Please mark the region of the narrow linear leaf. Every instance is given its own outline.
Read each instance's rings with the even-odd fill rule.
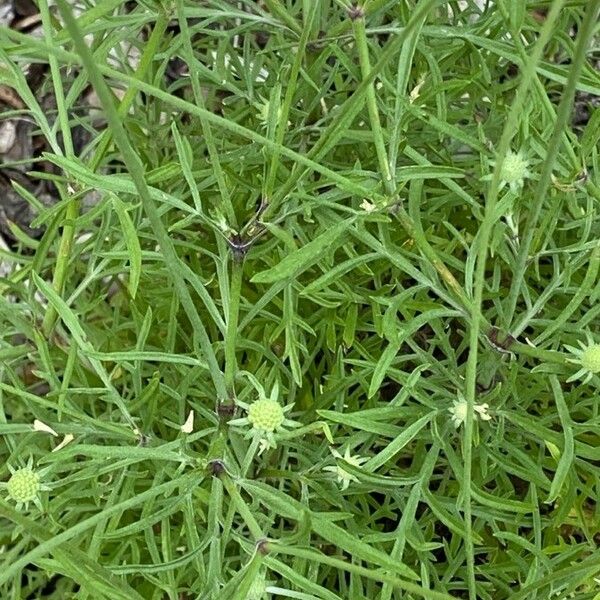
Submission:
[[[394,457],[399,452],[430,422],[433,417],[434,413],[432,412],[420,418],[416,422],[409,426],[383,450],[368,461],[363,468],[368,471],[373,471],[386,463]]]
[[[251,278],[252,283],[274,283],[292,276],[297,276],[316,262],[317,262],[326,251],[331,251],[340,237],[353,223],[355,219],[341,221],[341,222],[327,230],[316,238],[297,250],[285,256],[281,262],[267,270],[258,273]]]
[[[398,352],[401,344],[396,341],[390,341],[381,355],[375,367],[373,375],[368,392],[368,397],[371,398],[378,392],[388,371]]]
[[[564,445],[550,489],[546,503],[552,503],[558,498],[565,483],[569,475],[574,461],[575,447],[572,423],[568,408],[564,399],[563,393],[558,379],[555,375],[551,375],[550,380],[564,437]]]
[[[189,489],[190,485],[198,479],[197,475],[190,474],[161,484],[107,508],[79,522],[68,529],[39,544],[18,558],[0,573],[0,585],[2,585],[28,564],[35,561],[39,558],[51,553],[57,548],[86,531],[94,527],[100,522],[115,514],[121,513],[134,507],[142,505],[146,502],[163,494],[168,494],[179,488]],[[13,508],[4,500],[0,500],[0,515],[5,518],[15,523],[20,523],[21,514]]]
[[[132,298],[136,296],[141,274],[142,262],[142,254],[140,244],[134,224],[124,204],[117,196],[112,196],[112,203],[120,222],[129,255],[130,270],[127,288]]]
[[[344,424],[356,429],[387,437],[396,437],[403,431],[400,427],[386,423],[379,422],[362,414],[362,410],[355,413],[342,413],[337,411],[325,410],[317,410],[317,414],[323,418],[335,423]]]
[[[467,532],[465,528],[464,522],[455,515],[449,512],[441,501],[437,500],[433,494],[425,488],[422,493],[423,498],[434,514],[446,527],[464,539],[467,537]],[[472,539],[474,543],[481,544],[483,540],[482,540],[481,536],[474,532],[471,532]]]
[[[142,573],[156,573],[175,570],[183,567],[194,559],[194,558],[204,547],[199,546],[177,558],[170,561],[158,564],[141,564],[131,565],[113,566],[109,567],[111,572],[117,574],[122,575]]]
[[[397,181],[405,181],[425,179],[461,178],[466,176],[463,170],[452,167],[448,167],[433,165],[425,165],[421,166],[407,166],[401,167],[396,170],[396,177]]]
[[[331,543],[341,548],[346,552],[353,556],[374,564],[388,569],[393,573],[414,580],[420,579],[410,568],[399,562],[394,561],[386,554],[380,550],[369,545],[347,531],[343,528],[328,520],[321,517],[313,516],[312,522],[314,530],[322,537]]]
[[[334,282],[344,274],[358,266],[381,257],[378,253],[369,253],[349,259],[329,270],[317,279],[306,286],[300,293],[301,296],[307,296],[321,289]]]

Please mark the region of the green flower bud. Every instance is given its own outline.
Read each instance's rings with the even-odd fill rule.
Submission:
[[[30,468],[26,467],[14,472],[9,480],[7,484],[7,491],[9,496],[19,504],[26,504],[36,499],[41,488],[39,475]]]
[[[594,344],[587,347],[581,354],[580,361],[583,368],[592,373],[596,373],[600,372],[600,344]]]
[[[248,409],[248,419],[254,428],[268,432],[272,432],[281,426],[285,418],[282,406],[276,401],[268,399],[260,399],[251,404]]]
[[[528,166],[528,161],[519,153],[508,152],[502,164],[501,171],[501,179],[511,186],[518,185],[518,186],[522,185],[525,178],[529,176]]]

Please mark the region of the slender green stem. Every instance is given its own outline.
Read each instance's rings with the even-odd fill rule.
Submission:
[[[283,139],[287,128],[288,118],[292,104],[297,88],[298,77],[305,57],[305,51],[318,5],[319,4],[315,3],[304,26],[298,47],[287,83],[286,92],[277,125],[275,137],[275,142],[278,146],[283,144]],[[268,173],[264,189],[264,193],[266,200],[270,202],[272,199],[280,156],[280,152],[277,146],[273,151]],[[265,213],[274,211],[274,204],[270,203]]]
[[[75,223],[80,211],[80,200],[73,198],[68,201],[66,209],[61,239],[57,255],[52,285],[58,294],[62,297],[69,269],[69,261],[71,257],[76,228]],[[57,317],[57,312],[50,304],[44,316],[42,326],[42,330],[46,336],[49,336]]]
[[[231,269],[231,277],[229,287],[228,310],[228,317],[226,325],[225,342],[225,384],[229,398],[235,398],[235,377],[237,370],[237,366],[236,353],[241,293],[242,282],[243,278],[243,259],[234,254]]]
[[[240,471],[240,477],[246,477],[248,471],[256,454],[261,439],[258,435],[254,435],[251,440],[250,446],[249,446],[241,466]]]
[[[212,132],[212,128],[209,122],[205,119],[200,119],[209,156],[229,224],[233,229],[237,228],[237,219],[229,190],[220,162],[219,155]],[[196,104],[206,111],[206,105],[203,91],[200,86],[200,77],[196,68],[197,60],[194,55],[191,42],[192,36],[189,31],[187,21],[184,15],[184,5],[183,0],[177,0],[177,13],[183,41],[184,57],[190,69],[192,90]]]
[[[81,201],[77,196],[68,200],[61,239],[56,259],[56,264],[53,277],[53,288],[62,296],[69,271],[69,267],[76,230],[76,221],[80,213]],[[136,75],[140,80],[144,78],[151,64],[168,23],[166,16],[162,14],[157,19],[155,26],[140,61]],[[93,172],[99,167],[108,149],[112,139],[110,127],[103,134],[90,162],[90,168]],[[129,88],[120,103],[118,109],[118,113],[121,118],[126,115],[138,92],[136,88]],[[57,313],[53,307],[49,306],[43,319],[42,330],[47,337],[49,335],[56,321]],[[67,116],[67,128],[69,134],[65,135],[63,123],[62,129],[67,151],[73,152]],[[39,5],[43,21],[45,1]],[[62,90],[59,72],[53,79],[56,85],[57,79]],[[57,63],[57,59],[49,53],[49,59]],[[50,26],[45,23],[44,28],[47,32],[51,31]],[[46,40],[49,45],[52,41],[46,34]]]
[[[332,28],[328,33],[328,37],[334,39],[343,35],[352,27],[351,21],[344,19]],[[371,14],[375,13],[381,9],[387,4],[389,0],[373,0],[369,1],[365,2],[365,8],[368,8],[368,12]],[[441,0],[434,0],[434,2],[438,2]]]
[[[390,170],[389,161],[386,148],[377,105],[377,100],[374,83],[371,80],[367,87],[366,100],[379,166],[383,180],[384,187],[390,198],[394,196],[395,191]],[[353,26],[363,80],[369,78],[371,70],[365,24],[364,12],[359,17],[354,19]]]
[[[221,477],[224,486],[237,511],[244,521],[250,532],[257,542],[265,537],[261,528],[245,501],[244,501],[232,479],[225,472]]]
[[[321,563],[356,575],[363,578],[386,583],[400,590],[403,590],[413,595],[431,600],[452,600],[453,596],[443,593],[421,587],[414,583],[389,575],[380,569],[367,568],[341,559],[318,552],[312,549],[296,547],[273,542],[268,542],[267,547],[268,553],[273,553],[286,555],[308,559],[307,560],[312,563]],[[267,555],[265,562],[269,563],[269,558]]]
[[[162,40],[169,21],[168,17],[161,12],[157,17],[154,27],[142,54],[135,75],[138,80],[144,80],[158,51],[159,46]],[[112,141],[112,130],[108,128],[103,131],[89,163],[89,167],[91,171],[95,171],[99,167],[109,148]],[[119,104],[118,109],[118,113],[121,118],[125,117],[129,111],[139,91],[134,87],[129,87]]]
[[[577,291],[558,317],[535,339],[535,343],[539,344],[548,339],[565,324],[589,294],[597,280],[597,277],[600,265],[600,245],[597,245],[592,251],[585,276]],[[525,329],[528,323],[527,320],[519,326],[521,330]]]
[[[219,367],[210,339],[188,289],[175,249],[148,188],[144,175],[144,165],[134,149],[126,133],[107,85],[102,76],[100,68],[95,62],[69,6],[65,0],[58,0],[57,4],[73,40],[74,45],[86,69],[90,80],[94,87],[104,109],[109,127],[112,129],[115,142],[121,153],[124,162],[131,176],[162,252],[167,266],[171,267],[170,272],[175,290],[191,323],[202,354],[208,363],[209,369],[219,399],[225,398],[227,394],[222,371]]]
[[[467,404],[467,415],[465,423],[463,441],[463,460],[464,466],[463,481],[462,506],[465,525],[465,549],[470,600],[477,600],[477,593],[475,573],[475,563],[472,522],[471,492],[472,486],[472,455],[474,407],[475,402],[478,359],[478,347],[482,316],[483,291],[486,279],[486,265],[488,249],[491,233],[496,219],[495,215],[500,179],[500,170],[517,127],[518,118],[543,50],[550,37],[555,21],[565,0],[556,0],[553,5],[531,55],[531,59],[524,65],[523,78],[518,89],[502,135],[498,151],[498,157],[489,192],[486,199],[485,215],[476,239],[476,264],[473,301],[471,305],[471,312],[469,338],[469,353],[466,366],[465,393]]]
[[[75,222],[79,214],[80,202],[77,198],[71,198],[67,204],[61,239],[57,256],[56,266],[53,277],[53,286],[57,293],[62,295],[68,272],[68,268],[76,229]],[[72,157],[74,153],[68,114],[65,104],[65,98],[61,75],[57,58],[50,54],[48,58],[50,66],[55,96],[57,104],[58,118],[62,135],[65,157]],[[52,43],[53,30],[47,0],[42,0],[39,5],[45,40],[48,45]],[[42,328],[44,334],[48,336],[56,319],[56,311],[50,306],[44,317]]]
[[[307,167],[307,171],[295,178],[290,178],[289,182],[278,190],[277,195],[282,198],[286,196],[293,187],[297,186],[299,178],[309,171],[314,170],[353,194],[368,198],[377,198],[378,194],[354,182],[350,179],[327,167],[316,160],[312,160],[312,150],[307,154],[296,152],[284,146],[278,147],[275,142],[261,135],[253,130],[240,125],[233,120],[227,119],[149,84],[106,65],[94,64],[95,69],[104,76],[112,78],[149,95],[163,101],[168,105],[214,124],[224,130],[257,143],[271,150],[278,149],[282,155]],[[48,53],[53,53],[67,62],[78,64],[83,64],[83,60],[78,54],[61,50],[13,30],[9,30],[4,33],[10,38],[22,43],[26,41],[31,47],[41,50],[44,56]],[[388,51],[384,51],[388,60],[393,53],[393,47]],[[341,137],[344,128],[338,125],[336,129]],[[354,93],[357,94],[363,83]],[[322,154],[324,154],[323,148],[319,145]],[[438,0],[427,0],[431,3]],[[385,60],[379,59],[384,64]],[[342,106],[339,112],[343,112]]]
[[[63,140],[65,156],[70,157],[74,156],[74,151],[67,108],[65,105],[65,98],[61,74],[57,58],[53,55],[49,55],[48,60],[50,66],[55,97],[57,105],[58,119]],[[47,0],[41,0],[38,4],[42,21],[45,43],[52,44],[53,40],[53,29]]]
[[[264,0],[269,13],[280,19],[285,25],[291,29],[294,33],[299,34],[301,33],[301,28],[297,21],[288,13],[284,5],[278,0]]]
[[[560,352],[541,349],[522,342],[516,342],[508,349],[516,354],[522,356],[527,356],[538,359],[542,362],[552,363],[565,366],[567,364],[567,355]]]
[[[462,287],[437,254],[435,250],[429,243],[417,220],[412,218],[401,208],[398,213],[398,218],[402,226],[419,249],[435,268],[447,285],[454,293],[466,312],[471,313],[473,308],[473,301],[467,296]],[[538,359],[543,362],[566,365],[566,357],[562,352],[544,350],[531,345],[513,340],[507,346],[507,350],[517,355],[526,356]],[[484,315],[480,315],[480,325],[479,330],[480,336],[489,337],[492,332],[493,328]],[[498,342],[505,342],[501,338]]]
[[[561,100],[557,112],[556,120],[552,134],[548,144],[548,150],[534,195],[534,200],[519,248],[516,267],[513,274],[506,313],[508,323],[512,322],[530,255],[533,238],[537,231],[537,224],[552,181],[552,173],[561,145],[564,129],[570,117],[577,83],[586,60],[586,56],[591,38],[597,25],[598,15],[600,8],[600,0],[591,0],[588,5],[586,13],[578,33],[574,56]]]
[[[385,66],[392,58],[411,32],[418,27],[421,20],[439,0],[423,0],[412,14],[410,19],[405,26],[389,43],[380,55],[378,60],[367,76],[363,75],[363,79],[354,92],[338,109],[339,118],[335,119],[322,134],[317,142],[307,153],[307,157],[317,163],[334,147],[347,130],[351,123],[363,106],[362,100],[366,95],[368,89]],[[297,186],[298,181],[302,179],[310,172],[310,168],[305,168],[294,177],[290,177],[286,183],[278,188],[274,201],[275,206]],[[376,199],[375,194],[359,192],[363,197]],[[350,26],[350,18],[343,21]]]
[[[597,200],[599,200],[600,202],[600,187],[596,185],[591,181],[586,182],[586,191]]]
[[[419,37],[426,19],[426,15],[423,15],[421,20],[417,27],[412,31],[403,44],[399,54],[397,72],[396,70],[395,99],[393,117],[390,127],[389,144],[389,156],[392,179],[396,186],[396,169],[399,152],[401,148],[400,140],[403,132],[403,126],[406,120],[404,117],[408,109],[407,104],[410,98],[407,98],[408,86],[410,75],[413,69],[413,60],[417,47]],[[411,149],[404,147],[404,153]]]
[[[221,542],[221,524],[223,521],[223,483],[221,478],[213,477],[211,487],[207,523],[207,535],[210,539],[210,544],[208,553],[207,577],[206,588],[207,592],[218,589],[219,584],[223,577],[223,550]]]
[[[264,561],[263,553],[256,551],[256,547],[253,553],[247,563],[242,566],[240,571],[236,577],[229,579],[226,585],[219,590],[218,597],[225,598],[232,600],[247,600],[250,598],[257,598],[259,597],[251,593],[253,587],[258,577]]]
[[[406,233],[415,243],[417,247],[429,261],[436,270],[449,289],[451,290],[466,310],[470,310],[472,302],[465,292],[463,288],[445,264],[440,258],[435,250],[429,242],[420,224],[420,220],[408,214],[403,207],[399,207],[397,217]]]
[[[498,6],[506,25],[507,29],[510,33],[514,41],[515,48],[523,64],[527,63],[527,50],[523,41],[521,32],[516,25],[511,17],[511,4],[506,0],[502,0],[502,2],[498,2]],[[537,94],[542,109],[546,114],[548,119],[553,122],[556,120],[556,112],[553,104],[549,97],[545,85],[540,79],[539,75],[536,70],[533,74],[532,93]],[[570,144],[565,142],[564,148],[569,156],[573,165],[576,165],[578,161],[574,151]],[[563,141],[569,142],[565,132],[563,132]]]

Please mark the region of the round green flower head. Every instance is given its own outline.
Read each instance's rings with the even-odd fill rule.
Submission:
[[[600,373],[600,344],[596,343],[590,334],[587,332],[587,345],[580,341],[578,341],[580,348],[569,346],[565,346],[574,356],[566,360],[579,366],[580,368],[576,373],[567,379],[567,383],[583,377],[584,384],[590,381],[595,374]]]
[[[520,186],[522,185],[525,178],[529,176],[528,166],[528,162],[521,153],[515,153],[509,150],[502,164],[501,173],[501,179],[512,187],[515,185]]]
[[[273,432],[283,424],[285,417],[283,408],[277,401],[266,398],[262,398],[249,405],[248,412],[248,421],[252,424],[254,428],[269,432]]]
[[[522,151],[516,152],[508,151],[502,163],[500,171],[500,190],[508,185],[513,193],[518,193],[523,186],[526,178],[531,178],[532,175],[529,169],[531,162],[527,159]],[[492,174],[488,174],[481,179],[483,180],[492,180]],[[495,167],[498,160],[491,160],[490,163]]]
[[[235,403],[244,410],[246,416],[229,421],[229,425],[235,427],[247,427],[245,437],[254,439],[259,445],[259,455],[266,449],[276,448],[277,436],[288,427],[294,428],[302,426],[300,424],[287,418],[286,414],[293,409],[293,403],[283,407],[279,401],[279,386],[277,380],[273,385],[271,392],[267,395],[263,386],[253,374],[243,371],[257,393],[258,399],[249,404],[237,399]]]
[[[596,373],[600,372],[600,344],[593,344],[584,349],[580,356],[580,363],[583,368],[592,373]]]
[[[9,497],[13,499],[18,504],[22,504],[26,505],[30,502],[36,499],[41,489],[40,478],[38,474],[29,467],[25,467],[15,471],[7,483],[6,487]]]

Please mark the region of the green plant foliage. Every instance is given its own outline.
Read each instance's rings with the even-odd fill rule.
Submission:
[[[57,201],[48,205],[18,182],[13,187],[34,212],[38,238],[13,223],[11,244],[0,247],[0,436],[4,467],[0,479],[0,598],[199,600],[401,600],[600,599],[600,428],[599,401],[600,121],[592,106],[600,94],[598,63],[600,0],[372,0],[359,5],[340,1],[105,0],[81,2],[38,0],[42,36],[6,26],[0,36],[0,87],[17,95],[23,108],[2,116],[31,121],[37,150],[26,169],[5,156],[3,165],[53,183]],[[29,86],[31,65],[43,65],[41,84]],[[84,131],[89,139],[79,152],[74,134]],[[40,99],[51,94],[52,109]]]

